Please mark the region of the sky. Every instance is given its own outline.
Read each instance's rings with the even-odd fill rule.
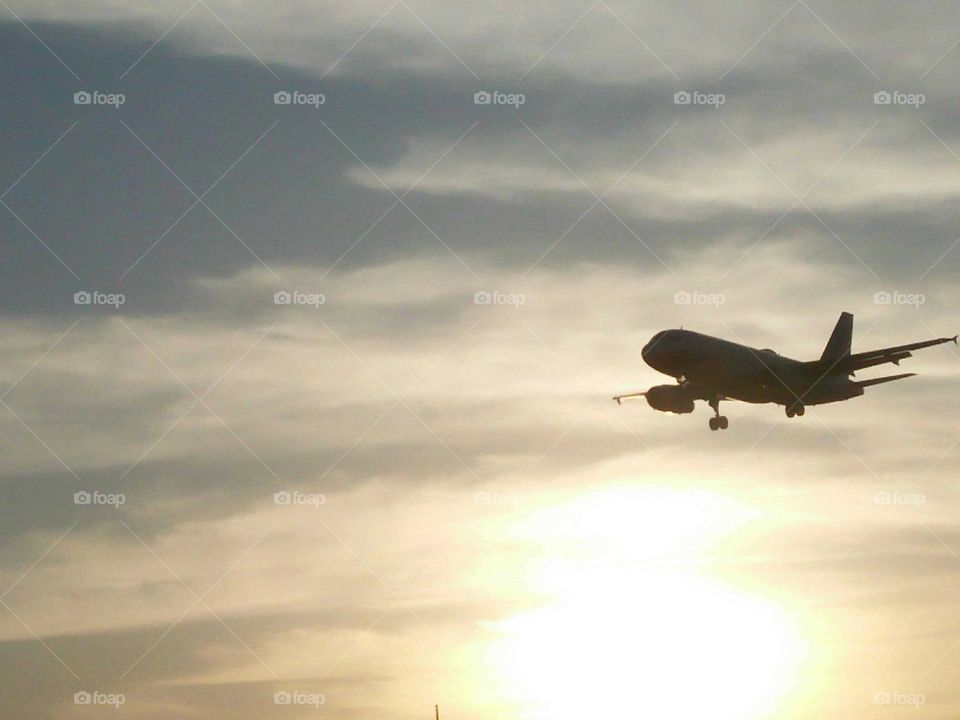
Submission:
[[[670,381],[643,364],[639,350],[657,330],[681,326],[806,360],[818,357],[841,310],[855,313],[854,352],[957,333],[960,203],[960,6],[950,2],[540,2],[432,3],[413,0],[235,1],[0,0],[0,148],[0,696],[8,718],[430,718],[540,720],[661,717],[753,720],[955,718],[960,710],[960,552],[956,346],[931,347],[904,363],[920,375],[787,420],[781,407],[725,403],[730,429],[711,434],[707,408],[680,417],[609,397]]]

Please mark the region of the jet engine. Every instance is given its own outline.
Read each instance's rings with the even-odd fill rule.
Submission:
[[[677,385],[659,385],[650,388],[645,394],[648,404],[653,408],[659,411],[681,414],[693,413],[695,405],[693,395],[689,390]]]

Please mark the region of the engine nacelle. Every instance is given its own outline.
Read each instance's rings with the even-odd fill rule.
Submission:
[[[646,394],[646,400],[651,407],[659,411],[668,412],[679,414],[693,413],[695,405],[693,395],[686,389],[677,385],[658,385],[649,389]]]

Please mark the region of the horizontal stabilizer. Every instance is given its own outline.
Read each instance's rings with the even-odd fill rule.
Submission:
[[[911,377],[916,375],[916,373],[904,373],[900,374],[870,379],[856,382],[861,388]]]

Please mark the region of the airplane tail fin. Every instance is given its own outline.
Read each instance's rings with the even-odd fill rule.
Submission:
[[[842,312],[820,358],[821,362],[835,363],[850,355],[852,338],[854,316],[848,312]]]

